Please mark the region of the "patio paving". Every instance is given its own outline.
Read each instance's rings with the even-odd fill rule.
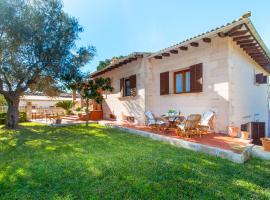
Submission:
[[[236,153],[242,153],[246,148],[250,146],[252,141],[250,140],[243,140],[245,139],[231,137],[227,135],[218,133],[209,133],[202,136],[202,139],[198,136],[192,136],[191,138],[181,137],[177,135],[175,131],[172,130],[168,131],[159,131],[155,129],[145,126],[132,125],[128,123],[118,123],[114,121],[106,121],[104,120],[99,123],[104,124],[109,124],[116,125],[124,127],[148,132],[173,138],[187,141],[205,145],[219,148],[232,151]]]

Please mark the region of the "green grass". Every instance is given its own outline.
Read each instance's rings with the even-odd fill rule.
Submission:
[[[0,129],[0,199],[134,199],[266,199],[270,199],[270,162],[257,159],[252,159],[244,165],[236,164],[229,161],[179,148],[160,142],[116,130],[94,125],[87,129],[83,126],[75,126],[54,128],[25,122],[22,129],[13,131]]]

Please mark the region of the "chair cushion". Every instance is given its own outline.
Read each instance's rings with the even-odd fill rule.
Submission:
[[[176,126],[181,130],[185,130],[185,124],[183,123],[179,124]]]
[[[159,120],[155,122],[157,123],[155,124],[159,125],[163,125],[167,124],[163,121]]]
[[[148,126],[152,125],[156,125],[156,120],[154,120],[148,119],[147,124]]]
[[[155,122],[155,118],[152,112],[151,111],[147,111],[146,110],[145,115],[149,120],[154,120]]]
[[[214,115],[214,112],[212,111],[208,111],[204,113],[200,121],[200,125],[204,126],[208,126],[209,122]]]

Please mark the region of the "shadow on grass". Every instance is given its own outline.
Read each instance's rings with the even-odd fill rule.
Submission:
[[[27,198],[34,199],[85,199],[89,198],[106,199],[199,199],[269,199],[270,195],[270,162],[253,159],[244,165],[235,164],[229,161],[175,147],[149,139],[93,124],[88,130],[83,125],[54,128],[30,123],[24,124],[24,128],[14,131],[0,130],[0,177],[1,199],[23,199]]]

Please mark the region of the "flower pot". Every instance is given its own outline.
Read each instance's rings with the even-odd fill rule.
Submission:
[[[229,136],[234,137],[238,137],[239,128],[238,127],[230,126],[228,127],[229,135]]]
[[[261,138],[263,149],[264,147],[264,151],[269,151],[270,153],[270,139],[268,138]]]
[[[249,139],[249,134],[250,136],[249,132],[245,131],[241,131],[241,138],[247,140]]]

